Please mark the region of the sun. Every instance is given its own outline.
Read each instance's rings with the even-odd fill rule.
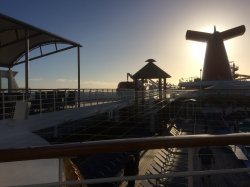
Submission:
[[[205,57],[205,55],[207,43],[205,42],[190,41],[189,46],[189,52],[191,56],[192,61],[199,65],[203,64]],[[194,31],[209,33],[213,33],[213,28],[215,28],[207,25],[203,25],[205,26],[201,26],[200,29],[194,29]]]
[[[190,51],[191,49],[190,53],[191,51],[192,60],[198,64],[202,64],[204,62],[206,47],[206,43],[192,41],[191,43],[190,41]]]

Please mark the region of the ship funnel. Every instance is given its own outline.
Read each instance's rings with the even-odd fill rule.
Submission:
[[[211,34],[209,33],[194,31],[188,30],[186,33],[186,38],[187,40],[191,40],[201,42],[207,42]]]
[[[204,81],[225,80],[233,80],[233,79],[225,47],[223,41],[239,36],[244,34],[246,29],[244,25],[240,25],[242,26],[237,27],[221,32],[216,31],[216,29],[214,26],[214,33],[208,33],[188,30],[186,33],[186,39],[201,42],[206,42],[207,44],[203,70],[202,79]]]
[[[243,35],[245,33],[245,29],[246,30],[244,25],[240,25],[242,26],[237,27],[221,32],[221,37],[222,35],[223,40],[227,40],[235,37]]]

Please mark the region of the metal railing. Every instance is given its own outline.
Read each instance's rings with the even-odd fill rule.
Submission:
[[[117,91],[116,89],[81,89],[80,100],[78,101],[77,93],[77,89],[30,89],[29,92],[28,100],[31,104],[29,112],[30,115],[49,112],[53,112],[61,110],[69,109],[78,107],[78,102],[80,103],[80,107],[83,107],[118,101],[133,102],[136,98],[139,100],[145,99],[143,100],[157,99],[162,98],[166,100],[174,100],[181,97],[193,98],[197,98],[206,96],[213,96],[228,97],[229,93],[228,90],[182,90],[170,89],[166,91],[152,90],[137,91],[126,89]],[[0,119],[12,118],[15,110],[16,101],[24,101],[26,97],[25,90],[19,89],[17,90],[13,90],[9,93],[8,90],[1,90],[0,97]],[[250,95],[250,90],[238,90],[230,90],[230,98],[235,97],[241,97],[248,98]]]
[[[29,112],[30,115],[48,112],[53,112],[61,110],[69,109],[78,107],[78,102],[80,103],[80,107],[84,107],[89,106],[118,101],[129,101],[133,100],[133,95],[134,93],[129,90],[125,90],[117,92],[117,89],[81,89],[80,97],[80,101],[78,101],[77,96],[77,89],[30,89],[29,92],[28,100],[31,104]],[[25,90],[17,89],[19,90],[12,90],[10,93],[6,90],[1,90],[0,97],[0,119],[12,118],[15,110],[15,105],[17,101],[24,101],[26,97]]]
[[[58,145],[54,145],[39,147],[34,147],[11,149],[0,150],[0,162],[4,162],[39,159],[57,158],[74,157],[80,155],[90,155],[100,153],[115,152],[137,150],[162,149],[172,148],[176,147],[181,148],[188,148],[204,146],[226,146],[232,144],[250,144],[250,133],[236,133],[238,134],[216,135],[190,135],[174,136],[147,138],[119,139],[121,140],[110,140],[87,142]],[[124,176],[105,178],[90,179],[74,181],[62,181],[49,183],[26,185],[21,185],[18,187],[45,186],[70,186],[87,184],[110,183],[124,181],[140,180],[161,179],[180,177],[188,177],[209,175],[213,175],[235,173],[241,173],[250,172],[250,168],[227,168],[223,169],[198,171],[194,170],[177,172],[167,172],[155,174],[150,174],[134,176]]]
[[[176,98],[191,91],[177,90],[168,90],[167,92],[156,90],[152,90],[136,91],[128,89],[122,89],[118,90],[114,89],[81,89],[80,98],[79,102],[77,96],[78,96],[77,89],[29,89],[28,102],[31,103],[29,111],[29,115],[51,112],[68,109],[77,108],[78,106],[78,102],[80,103],[79,107],[83,107],[119,101],[130,102],[132,103],[135,99],[142,100],[159,99],[160,94],[164,98],[168,99],[170,98]],[[1,90],[0,97],[0,119],[12,118],[14,114],[16,102],[19,101],[25,101],[26,97],[25,90],[20,89],[16,90],[12,90],[10,93],[8,90]]]
[[[193,135],[171,136],[160,137],[144,138],[118,139],[112,140],[92,141],[86,142],[65,144],[44,146],[40,147],[34,147],[0,150],[0,162],[15,161],[35,159],[44,159],[60,157],[73,157],[78,155],[103,153],[114,152],[118,152],[136,150],[158,149],[163,148],[179,148],[192,147],[213,146],[236,145],[246,145],[250,143],[250,133],[234,133],[236,134],[216,135]]]
[[[249,145],[250,141],[250,133],[236,133],[238,134],[216,135],[202,135],[188,136],[166,137],[143,138],[137,139],[107,140],[76,143],[38,147],[33,147],[25,148],[0,150],[0,162],[24,161],[25,160],[58,158],[62,161],[62,158],[74,158],[80,155],[87,155],[118,152],[127,152],[137,150],[162,149],[185,148],[207,146]],[[119,101],[134,102],[137,95],[137,100],[143,99],[147,102],[149,109],[151,105],[150,101],[156,99],[161,95],[164,101],[173,101],[179,98],[188,98],[197,96],[198,98],[200,93],[193,90],[169,90],[160,94],[158,90],[151,90],[135,92],[130,90],[122,90],[118,91],[113,89],[82,89],[80,95],[80,107],[87,107],[93,105],[97,105],[105,103]],[[241,173],[250,172],[250,168],[226,168],[214,170],[199,171],[190,169],[187,171],[176,172],[163,168],[160,173],[134,176],[123,176],[107,178],[90,179],[74,181],[61,181],[41,184],[23,185],[28,186],[71,186],[87,184],[106,183],[113,183],[122,181],[139,180],[143,181],[153,179],[156,181],[163,181],[166,179],[180,177],[188,178],[188,186],[193,186],[192,177],[197,176],[236,173]],[[54,111],[69,109],[78,107],[77,90],[64,89],[59,90],[30,90],[29,100],[31,103],[31,114],[47,112],[56,112]],[[7,103],[25,99],[25,95],[20,93],[17,94],[2,92],[2,98],[3,114],[7,114]],[[193,104],[189,106],[185,104],[186,108],[192,107],[191,114],[188,116],[196,120],[196,113],[200,106]],[[206,93],[220,95],[222,92],[208,90]],[[231,95],[243,93],[247,95],[245,91],[239,90],[235,90]],[[63,172],[63,168],[59,163],[59,174]],[[168,109],[175,110],[174,104]],[[168,159],[164,165],[168,164]],[[228,94],[224,90],[223,93]],[[194,127],[194,132],[196,131]]]
[[[84,107],[88,106],[97,105],[110,102],[121,101],[132,102],[136,99],[134,98],[147,100],[154,99],[159,99],[159,95],[166,99],[176,99],[180,97],[195,98],[199,98],[202,92],[202,97],[206,96],[214,96],[227,97],[229,94],[228,90],[219,90],[221,89],[213,90],[183,90],[171,89],[166,91],[153,90],[137,91],[126,89],[121,90],[117,91],[116,89],[81,89],[80,97],[80,101],[78,101],[77,95],[77,89],[30,89],[29,92],[28,100],[31,104],[29,112],[30,115],[48,112],[53,112],[61,110],[69,109],[78,107],[78,103],[80,103],[80,107]],[[1,90],[0,97],[0,119],[12,118],[13,117],[16,101],[25,100],[25,91],[21,89],[16,90],[12,90],[12,92],[8,92],[8,90]],[[250,91],[245,89],[243,90],[238,89],[236,90],[230,90],[230,97],[249,97]]]

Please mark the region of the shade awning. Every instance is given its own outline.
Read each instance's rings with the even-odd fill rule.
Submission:
[[[157,66],[152,62],[150,60],[150,62],[146,64],[146,65],[133,75],[133,78],[138,79],[148,79],[165,78],[171,78],[171,76],[167,73]]]
[[[23,63],[21,60],[26,52],[25,44],[28,36],[29,42],[29,52],[35,49],[40,48],[40,52],[36,56],[32,56],[29,60],[35,59],[68,49],[76,47],[81,47],[80,44],[64,38],[51,33],[23,22],[2,14],[0,14],[0,67],[6,67],[10,68],[18,64]],[[44,53],[42,48],[47,45],[54,45],[54,49],[52,51]],[[65,45],[60,45],[60,49],[58,46],[60,43]]]

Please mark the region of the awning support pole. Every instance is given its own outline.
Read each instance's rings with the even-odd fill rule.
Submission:
[[[78,57],[78,107],[80,107],[80,48],[78,45],[77,49]]]
[[[28,96],[29,82],[29,32],[27,29],[25,32],[26,38],[25,47],[26,51],[25,56],[25,85],[26,97],[26,101],[28,100]]]

